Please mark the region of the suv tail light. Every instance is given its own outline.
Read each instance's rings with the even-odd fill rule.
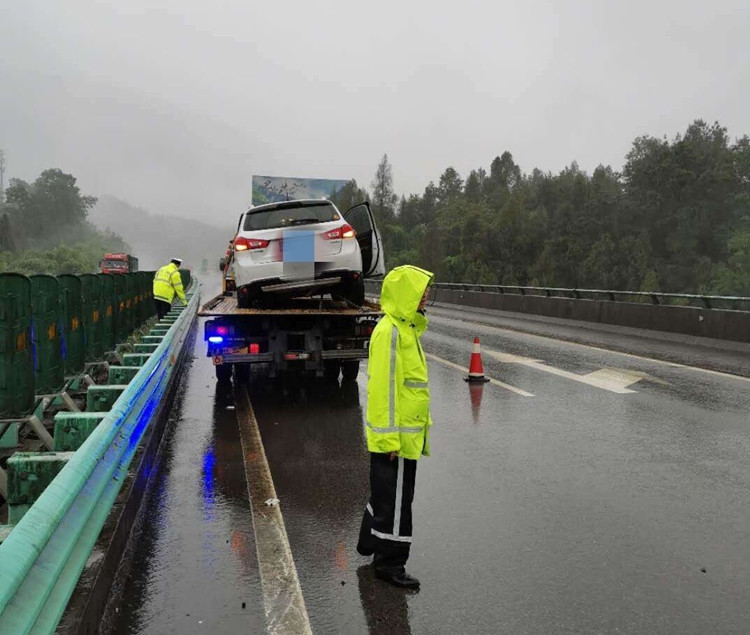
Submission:
[[[354,238],[356,234],[355,230],[348,224],[341,225],[342,226],[324,233],[322,238],[329,240],[338,240],[344,238]]]
[[[265,248],[269,245],[269,240],[247,238],[243,237],[237,237],[234,242],[234,247],[235,251],[241,251]]]

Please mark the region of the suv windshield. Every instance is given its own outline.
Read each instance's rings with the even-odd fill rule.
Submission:
[[[256,211],[250,211],[246,214],[243,226],[244,231],[264,230],[273,228],[334,221],[339,220],[340,216],[333,205],[325,200],[320,202],[300,203],[291,202],[272,209]]]
[[[102,267],[110,269],[127,269],[127,262],[120,260],[104,260],[102,263]]]

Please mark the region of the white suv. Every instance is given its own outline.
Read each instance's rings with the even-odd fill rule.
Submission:
[[[364,303],[364,278],[385,274],[382,244],[368,203],[363,203],[352,208],[342,215],[330,200],[294,200],[253,207],[241,216],[234,242],[234,251],[231,263],[240,307],[247,307],[282,297],[306,296],[327,293],[360,306]]]

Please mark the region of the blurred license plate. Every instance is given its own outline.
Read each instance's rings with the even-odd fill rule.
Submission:
[[[240,347],[238,348],[234,348],[227,350],[227,354],[233,355],[240,354],[246,354],[250,351],[248,347]]]

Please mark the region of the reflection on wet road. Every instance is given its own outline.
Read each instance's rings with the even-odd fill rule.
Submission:
[[[433,398],[433,456],[419,462],[414,512],[415,540],[408,569],[424,583],[419,593],[404,593],[373,579],[367,560],[354,551],[357,531],[368,492],[368,465],[364,437],[365,379],[340,387],[315,382],[275,385],[253,382],[250,391],[313,631],[349,633],[607,633],[745,633],[750,620],[750,489],[748,412],[750,400],[745,382],[571,345],[444,319],[437,310],[424,344],[428,352],[465,368],[475,333],[495,355],[485,355],[486,373],[534,395],[526,398],[495,385],[468,387],[459,368],[430,361],[430,381]],[[211,365],[201,357],[191,370],[183,402],[175,405],[175,420],[157,490],[149,503],[150,522],[139,545],[119,625],[121,632],[199,632],[198,620],[215,632],[255,631],[263,622],[261,591],[236,419],[229,403],[214,388]],[[612,378],[635,373],[637,379],[624,394],[570,379],[570,374]],[[502,354],[539,360],[565,373],[555,375]]]
[[[131,573],[126,583],[117,621],[111,627],[111,633],[186,633],[203,632],[230,633],[263,631],[264,623],[254,537],[238,431],[231,392],[216,387],[212,366],[202,357],[203,342],[197,341],[196,357],[184,380],[173,408],[154,490],[146,503],[144,531],[136,545]]]

